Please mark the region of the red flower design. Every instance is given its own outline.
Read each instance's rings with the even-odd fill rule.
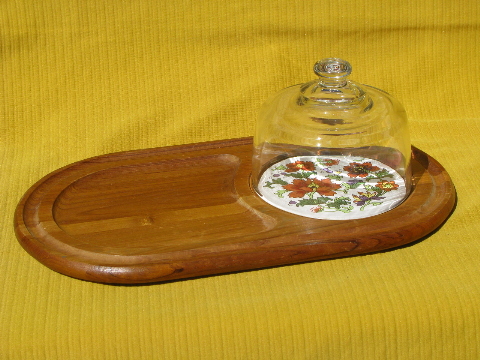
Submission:
[[[301,198],[305,196],[305,194],[317,192],[321,195],[327,196],[331,196],[335,195],[335,190],[338,190],[341,186],[337,184],[332,183],[330,179],[324,179],[320,180],[316,179],[295,179],[292,184],[283,185],[283,188],[290,191],[289,197],[294,198]]]
[[[316,166],[312,163],[314,162],[306,161],[297,161],[293,163],[286,164],[287,168],[285,171],[288,172],[295,172],[301,170],[310,171],[314,171]]]
[[[353,178],[354,177],[361,177],[363,178],[367,176],[370,172],[374,172],[380,170],[380,168],[376,166],[372,166],[371,162],[359,163],[354,162],[349,164],[349,166],[344,166],[344,170],[348,172],[348,176]]]
[[[388,192],[388,191],[397,190],[399,186],[398,184],[397,184],[393,181],[388,181],[384,180],[377,183],[376,186],[381,189]]]

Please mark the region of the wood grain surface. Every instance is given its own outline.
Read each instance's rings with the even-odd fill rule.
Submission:
[[[37,260],[57,272],[84,280],[106,283],[147,283],[252,269],[375,252],[403,245],[422,238],[440,226],[453,210],[456,198],[454,186],[445,169],[435,159],[413,147],[414,188],[410,196],[394,210],[369,218],[354,220],[320,220],[307,218],[285,212],[267,204],[255,194],[250,185],[252,138],[237,139],[109,154],[85,160],[65,167],[46,176],[29,189],[20,202],[15,212],[15,228],[19,243]]]

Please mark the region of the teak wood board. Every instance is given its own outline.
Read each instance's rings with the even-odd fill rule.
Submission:
[[[116,153],[87,159],[62,168],[46,176],[29,189],[18,205],[15,215],[15,230],[20,243],[34,258],[55,271],[75,278],[102,283],[148,283],[253,269],[376,252],[403,245],[422,238],[440,226],[453,210],[456,196],[453,184],[445,169],[434,159],[416,148],[412,149],[413,159],[414,187],[409,197],[397,208],[373,217],[355,220],[321,220],[302,217],[274,208],[257,196],[250,185],[252,138],[237,139]]]

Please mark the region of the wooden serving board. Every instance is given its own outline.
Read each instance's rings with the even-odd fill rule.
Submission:
[[[15,230],[20,243],[36,259],[53,270],[72,277],[101,283],[145,283],[223,273],[375,252],[403,245],[423,237],[441,225],[453,210],[456,194],[450,177],[439,163],[418,149],[413,149],[414,188],[407,200],[393,210],[373,217],[355,220],[319,220],[302,217],[282,211],[264,202],[252,191],[249,180],[251,170],[252,138],[238,139],[117,153],[84,160],[62,168],[46,176],[29,189],[17,207],[15,217]]]

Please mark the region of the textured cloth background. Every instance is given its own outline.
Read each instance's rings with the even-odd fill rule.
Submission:
[[[479,188],[480,84],[480,2],[475,0],[377,1],[202,1],[8,0],[0,1],[0,232],[0,358],[5,359],[428,359],[480,359],[480,204]],[[412,143],[441,162],[453,178],[459,197],[457,209],[441,229],[414,245],[384,253],[146,286],[109,286],[80,281],[53,272],[28,255],[17,243],[12,226],[14,209],[23,193],[42,176],[66,164],[104,153],[253,135],[256,112],[266,97],[287,86],[315,79],[311,67],[319,59],[332,56],[345,58],[353,65],[352,79],[389,91],[403,103],[410,117]]]

